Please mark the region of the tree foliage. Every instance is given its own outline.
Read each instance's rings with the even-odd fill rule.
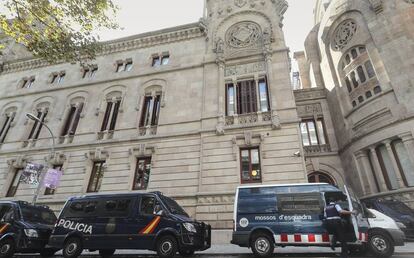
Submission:
[[[75,62],[82,62],[86,60],[94,58],[99,50],[99,39],[97,32],[101,29],[115,29],[119,28],[118,24],[112,20],[115,16],[118,8],[111,0],[1,0],[3,7],[0,14],[0,29],[7,35],[12,38],[17,42],[22,44],[37,57],[42,58],[52,63],[60,61]]]

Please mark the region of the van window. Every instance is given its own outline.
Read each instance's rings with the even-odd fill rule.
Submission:
[[[56,219],[57,219],[54,213],[50,210],[42,208],[38,208],[31,206],[22,205],[21,208],[22,216],[24,221],[33,223],[37,223],[49,225],[53,225],[56,223]]]
[[[273,213],[277,212],[277,200],[275,192],[275,188],[265,187],[267,188],[260,188],[240,189],[239,194],[237,212],[241,214],[260,214]]]
[[[323,210],[323,204],[322,199],[320,193],[306,193],[304,194],[282,194],[278,195],[278,207],[280,212],[287,213],[321,213]]]
[[[143,196],[141,200],[140,210],[140,214],[147,215],[152,215],[154,214],[155,206],[155,198],[151,196]]]
[[[62,217],[72,218],[89,217],[96,216],[98,203],[97,201],[87,201],[81,200],[83,201],[74,201],[70,203],[68,208],[64,210]]]
[[[9,204],[0,204],[0,221],[7,221],[11,214],[9,213],[13,212],[12,206]]]
[[[131,199],[112,199],[110,200],[106,200],[104,210],[102,216],[105,217],[124,217],[128,216],[132,202]]]

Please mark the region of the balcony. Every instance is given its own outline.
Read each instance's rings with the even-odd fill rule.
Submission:
[[[329,144],[324,144],[326,145],[318,145],[304,146],[304,151],[306,156],[312,156],[319,155],[319,154],[331,152],[331,149]]]
[[[248,125],[263,122],[271,121],[271,113],[269,112],[257,112],[259,113],[254,113],[244,114],[238,115],[236,114],[232,116],[227,116],[225,120],[225,125],[227,126]]]

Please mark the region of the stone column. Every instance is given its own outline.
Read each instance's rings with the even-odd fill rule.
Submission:
[[[374,173],[377,179],[379,185],[380,191],[380,192],[384,192],[388,191],[388,189],[386,185],[384,175],[383,177],[382,169],[379,162],[378,157],[376,152],[375,147],[370,147],[370,155],[374,171]]]
[[[372,168],[369,160],[367,151],[364,150],[360,152],[361,162],[363,169],[364,169],[368,184],[370,189],[370,193],[373,194],[378,192],[377,186],[374,177],[374,173],[372,170]]]
[[[357,172],[360,183],[361,181],[362,191],[364,195],[368,195],[372,193],[371,190],[370,186],[367,180],[366,180],[368,175],[367,174],[366,168],[364,166],[362,162],[362,151],[358,151],[360,152],[355,153],[356,162],[357,166]]]
[[[391,140],[386,140],[384,143],[388,152],[396,176],[398,185],[400,188],[404,188],[406,187],[399,167],[393,151],[392,148],[391,144]]]
[[[271,87],[273,79],[272,59],[272,55],[270,51],[265,53],[265,57],[267,76],[268,92],[270,96],[271,106],[271,115],[272,125],[273,129],[280,129],[281,125],[280,124],[280,120],[279,116],[277,112],[277,103],[275,95],[277,93],[272,91],[273,87]]]
[[[218,66],[218,80],[217,84],[218,90],[218,123],[216,127],[216,133],[220,135],[224,134],[225,118],[225,79],[224,81],[225,73],[225,66],[224,59],[218,57],[216,61],[216,62]]]
[[[412,134],[413,133],[406,133],[408,134],[403,134],[399,136],[401,139],[406,149],[411,162],[414,168],[414,138]],[[414,171],[413,172],[414,174]]]

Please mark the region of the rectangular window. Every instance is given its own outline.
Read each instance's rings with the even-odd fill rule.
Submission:
[[[233,116],[236,112],[235,107],[235,88],[233,84],[234,83],[230,83],[226,85],[227,93],[226,98],[227,108],[226,106],[227,110],[226,112],[228,116]]]
[[[260,97],[259,95],[260,101],[260,107],[262,112],[266,112],[270,111],[269,100],[268,88],[266,79],[260,79],[259,82],[259,91]]]
[[[246,81],[238,82],[237,97],[238,104],[237,111],[238,109],[238,114],[242,114],[253,113],[257,112],[257,102],[255,82],[254,80],[249,80],[251,81]]]
[[[164,65],[168,65],[170,58],[170,56],[169,55],[165,55],[162,57],[162,61],[161,64]]]
[[[47,109],[46,111],[43,112],[39,111],[37,115],[37,118],[43,123],[40,123],[37,121],[34,122],[32,129],[29,135],[28,139],[38,139],[39,136],[42,128],[43,126],[43,124],[48,113]]]
[[[99,192],[104,174],[104,169],[105,161],[96,161],[98,162],[94,162],[90,179],[88,186],[87,192]]]
[[[115,130],[116,123],[119,110],[121,101],[119,100],[116,102],[115,102],[112,116],[110,125],[109,130],[111,131]]]
[[[8,133],[12,123],[14,119],[14,115],[6,115],[6,119],[3,124],[1,128],[0,129],[0,143],[4,143],[6,137]]]
[[[159,116],[160,108],[161,102],[160,104],[161,96],[162,95],[157,95],[155,96],[145,96],[141,115],[140,123],[140,127],[144,127],[149,125],[154,126],[158,125]]]
[[[131,61],[127,61],[125,64],[124,71],[131,71],[133,64],[133,62]]]
[[[135,175],[134,179],[133,190],[143,190],[147,189],[150,176],[151,168],[151,159],[152,158],[149,157],[145,158],[138,158],[136,168]]]
[[[161,64],[161,58],[158,56],[154,57],[153,56],[152,63],[152,67],[159,67]]]
[[[32,87],[34,83],[35,79],[36,78],[30,78],[28,79],[24,79],[22,83],[22,87],[20,88],[26,88],[28,89]]]
[[[132,207],[132,199],[114,199],[110,199],[105,201],[104,211],[99,215],[102,217],[127,217]]]
[[[58,79],[58,75],[56,74],[55,73],[52,77],[51,84],[54,84],[57,80]]]
[[[67,74],[63,73],[59,75],[57,83],[62,83],[64,80],[66,75]]]
[[[96,74],[98,70],[98,67],[96,67],[92,68],[92,70],[90,72],[90,76],[88,77],[95,77]]]
[[[56,189],[54,189],[46,187],[44,195],[54,195],[56,191]],[[52,168],[56,170],[60,170],[61,172],[63,165],[61,164],[57,165],[53,165],[53,167]]]
[[[140,214],[145,215],[153,215],[155,210],[156,201],[154,197],[150,196],[144,196],[141,198],[140,209]]]
[[[323,145],[327,144],[323,119],[318,119],[315,124],[315,120],[311,119],[313,120],[305,120],[300,123],[300,128],[302,137],[302,141],[304,146],[319,145]]]
[[[20,178],[23,171],[23,169],[19,169],[14,172],[13,178],[10,185],[6,195],[6,197],[13,197],[15,196],[20,182]]]
[[[86,78],[90,71],[89,68],[85,68],[83,71],[83,73],[82,78]]]
[[[124,65],[124,63],[122,62],[120,62],[116,64],[116,71],[117,73],[122,71],[122,69]]]
[[[254,148],[250,149],[241,149],[240,151],[241,169],[241,182],[244,183],[254,183],[261,182],[261,171],[260,158],[259,149],[257,148]]]
[[[281,213],[288,214],[307,214],[311,213],[316,214],[320,214],[323,210],[323,202],[321,198],[321,193],[302,193],[298,194],[277,194],[278,204],[278,209]]]

